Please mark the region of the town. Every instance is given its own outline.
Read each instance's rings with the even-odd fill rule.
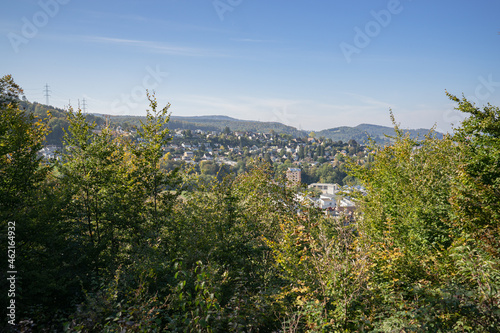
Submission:
[[[357,142],[353,139],[346,142],[319,137],[312,131],[307,137],[298,138],[288,134],[278,133],[272,130],[268,133],[245,131],[232,131],[228,126],[221,131],[207,131],[200,129],[171,129],[170,140],[163,148],[165,161],[164,167],[169,170],[176,168],[189,168],[207,181],[214,177],[230,174],[240,174],[247,171],[252,161],[259,160],[271,164],[276,174],[286,177],[291,185],[304,187],[308,189],[305,199],[331,216],[345,215],[352,219],[354,218],[355,203],[347,197],[339,194],[352,190],[364,190],[352,176],[346,175],[345,164],[348,158],[363,166],[368,167],[373,158],[368,147]],[[112,129],[113,135],[128,137],[134,140],[139,140],[136,130],[129,126],[123,127],[119,124],[107,121],[96,126],[94,131],[99,132],[106,126]],[[39,153],[46,158],[57,158],[57,153],[62,147],[55,145],[46,145]]]

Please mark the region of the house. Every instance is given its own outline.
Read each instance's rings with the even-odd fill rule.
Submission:
[[[314,188],[319,190],[323,193],[321,194],[328,194],[332,195],[339,191],[340,190],[340,186],[338,184],[320,183],[314,183],[310,185],[309,184],[308,188]]]
[[[356,209],[355,204],[352,200],[345,198],[340,199],[337,206],[338,208],[338,210],[344,213],[350,213],[352,214],[355,210]]]
[[[334,197],[321,195],[319,201],[318,199],[318,204],[319,208],[324,209],[322,210],[329,209],[334,209],[337,205],[336,201]]]
[[[187,151],[183,154],[182,159],[182,160],[187,161],[189,161],[193,159],[194,155],[192,151]]]
[[[60,150],[60,147],[53,145],[47,145],[38,152],[39,154],[43,156],[43,158],[48,159],[59,159],[58,154],[58,150]]]

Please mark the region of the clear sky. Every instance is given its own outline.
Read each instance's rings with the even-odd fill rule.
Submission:
[[[155,91],[160,105],[170,102],[172,115],[226,115],[242,119],[280,122],[306,130],[318,130],[340,126],[353,126],[363,123],[390,125],[389,112],[390,107],[403,128],[429,128],[435,124],[438,130],[447,131],[461,120],[444,91],[466,96],[481,105],[489,103],[500,106],[500,0],[392,0],[388,1],[318,0],[123,0],[119,1],[95,0],[17,0],[0,2],[0,75],[12,74],[30,101],[45,102],[44,86],[49,85],[50,104],[59,107],[76,106],[85,99],[87,111],[96,113],[145,115],[148,103],[144,91],[148,88]]]

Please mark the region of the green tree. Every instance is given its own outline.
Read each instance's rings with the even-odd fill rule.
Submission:
[[[459,184],[453,200],[456,208],[459,213],[459,223],[470,232],[478,236],[492,227],[494,231],[499,225],[491,222],[500,220],[500,116],[499,108],[488,104],[481,110],[465,98],[460,99],[448,93],[449,98],[458,103],[457,110],[469,115],[462,123],[461,127],[456,130],[455,140],[460,143],[461,154],[465,157],[459,167]]]
[[[74,222],[76,232],[75,237],[80,240],[92,263],[94,272],[98,275],[102,269],[104,273],[113,271],[121,244],[121,239],[131,232],[134,224],[129,218],[135,216],[127,207],[138,207],[132,203],[128,194],[130,177],[128,171],[123,142],[112,137],[111,130],[107,127],[97,132],[95,123],[89,124],[80,110],[74,112],[70,109],[68,113],[69,129],[65,136],[64,152],[61,162],[58,166],[62,183],[70,200],[65,210],[67,219]]]
[[[305,149],[303,145],[301,145],[299,149],[298,156],[299,159],[301,160],[305,158]]]
[[[23,96],[23,91],[20,86],[15,83],[11,75],[4,75],[0,80],[0,108],[6,108],[10,103],[13,107],[17,107],[20,100],[20,96]]]
[[[43,120],[30,112],[17,108],[17,93],[22,91],[14,82],[11,76],[2,78],[2,102],[0,106],[0,221],[0,248],[6,255],[1,264],[4,271],[20,271],[16,285],[16,304],[23,304],[18,307],[16,323],[22,318],[31,317],[45,311],[53,315],[61,306],[67,306],[74,295],[72,287],[63,263],[75,254],[66,246],[72,241],[65,239],[64,230],[58,222],[58,215],[54,214],[60,206],[58,197],[54,196],[53,183],[49,178],[52,167],[38,155],[48,132],[47,119]],[[7,269],[7,246],[14,243],[15,259],[9,262],[11,266]],[[2,290],[10,290],[6,280],[2,279],[0,286]],[[6,307],[7,297],[2,297],[1,305]],[[7,316],[0,321],[4,323]]]
[[[3,220],[13,219],[15,214],[21,210],[29,207],[28,201],[31,197],[35,189],[46,176],[49,169],[47,166],[42,164],[42,158],[38,156],[38,151],[43,147],[43,143],[48,130],[47,123],[27,112],[18,109],[14,104],[10,103],[7,105],[3,105],[0,110],[0,176],[0,210]]]
[[[456,131],[454,138],[446,137],[440,140],[432,137],[432,133],[421,140],[412,139],[395,125],[396,135],[392,146],[372,147],[375,158],[368,169],[350,161],[351,174],[359,178],[367,190],[367,195],[360,195],[357,202],[363,212],[358,225],[360,240],[366,246],[371,264],[369,302],[370,312],[365,312],[374,329],[389,331],[394,330],[431,330],[453,331],[466,329],[481,332],[493,332],[499,323],[498,306],[500,282],[498,248],[498,196],[495,192],[498,161],[498,144],[495,132],[498,125],[498,108],[487,106],[481,111],[465,99],[460,100],[450,95],[451,99],[459,103],[458,109],[471,114]]]
[[[167,282],[174,279],[168,255],[176,244],[162,242],[162,233],[168,235],[172,227],[170,212],[177,196],[177,178],[178,168],[174,165],[169,169],[163,149],[164,144],[169,140],[166,127],[168,106],[158,111],[155,98],[148,94],[151,108],[145,121],[138,130],[138,140],[130,141],[121,136],[115,137],[109,127],[97,131],[95,123],[89,124],[80,112],[69,112],[70,125],[66,140],[66,153],[60,169],[61,179],[72,199],[71,206],[66,207],[66,218],[75,224],[75,238],[79,239],[85,255],[83,263],[89,267],[84,270],[83,287],[88,290],[80,311],[70,326],[75,330],[114,330],[125,327],[141,327],[148,331],[159,325],[154,322],[155,315],[150,312],[154,307],[163,308],[154,294],[169,290]],[[131,316],[136,316],[142,322],[125,325],[120,324],[122,320],[130,321]],[[122,309],[118,314],[114,311],[118,307]]]
[[[159,213],[161,209],[164,213],[172,208],[173,203],[178,194],[176,190],[180,180],[177,176],[178,168],[168,172],[161,167],[166,161],[167,156],[164,152],[163,148],[166,143],[172,139],[168,136],[169,131],[166,126],[170,117],[168,111],[170,104],[159,110],[155,96],[147,94],[150,104],[151,110],[147,110],[146,122],[141,122],[141,126],[138,130],[139,143],[133,149],[136,167],[135,172],[135,176],[138,181],[139,187],[135,190],[142,191],[143,198],[151,200],[145,200],[144,205],[150,215],[151,222],[154,226],[154,230],[158,231],[160,227],[160,218]]]
[[[450,199],[453,209],[454,244],[450,254],[453,258],[455,272],[452,276],[453,292],[464,294],[464,298],[457,306],[463,316],[467,318],[467,324],[477,330],[492,332],[500,325],[500,182],[500,109],[489,104],[480,109],[464,97],[460,99],[448,93],[448,97],[459,105],[456,109],[468,115],[455,132],[454,138],[458,144],[460,156]],[[469,314],[471,307],[475,314]]]
[[[220,308],[218,316],[211,316],[210,323],[211,327],[218,327],[218,331],[233,331],[260,330],[269,331],[278,327],[274,313],[281,305],[274,304],[272,296],[275,289],[281,282],[273,265],[270,250],[263,237],[274,238],[278,229],[278,221],[291,214],[290,205],[293,192],[285,190],[273,181],[272,172],[269,165],[254,165],[251,171],[239,175],[235,178],[227,177],[219,181],[205,182],[193,182],[195,186],[192,191],[183,194],[184,199],[174,207],[174,221],[162,236],[167,244],[177,244],[169,249],[169,257],[181,258],[186,271],[196,270],[197,261],[203,262],[208,271],[212,272],[206,284],[212,286],[211,290]],[[186,280],[185,290],[190,290],[190,297],[195,297],[194,280],[190,278]],[[188,313],[193,305],[188,306],[182,313]]]

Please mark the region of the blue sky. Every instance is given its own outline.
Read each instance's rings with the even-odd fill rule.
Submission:
[[[300,1],[296,0],[157,0],[141,1],[15,0],[0,4],[0,43],[1,75],[12,74],[30,101],[45,102],[44,85],[49,84],[51,105],[65,107],[70,103],[75,107],[86,98],[87,111],[96,113],[145,115],[148,103],[144,93],[146,88],[155,90],[160,105],[170,102],[172,114],[181,116],[221,114],[243,119],[280,122],[306,130],[318,130],[340,126],[353,126],[363,123],[390,125],[389,112],[390,107],[403,128],[429,128],[435,124],[439,131],[448,131],[462,119],[445,95],[445,90],[457,95],[463,94],[480,105],[489,103],[500,106],[500,2],[496,0],[481,1],[449,0],[438,1],[422,0],[357,1],[347,0]]]

